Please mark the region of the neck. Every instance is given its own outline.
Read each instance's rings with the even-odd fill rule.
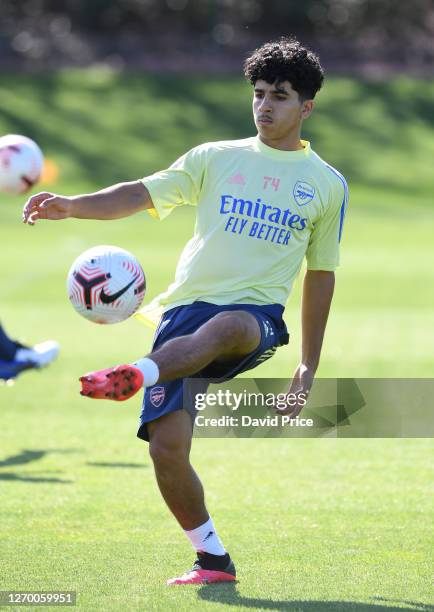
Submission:
[[[300,139],[300,134],[288,136],[281,138],[268,138],[260,134],[258,134],[260,140],[269,147],[284,151],[295,151],[304,149]]]
[[[260,140],[269,147],[284,151],[294,151],[301,150],[304,148],[301,142],[301,123],[292,126],[285,134],[278,136],[268,135],[258,133]]]

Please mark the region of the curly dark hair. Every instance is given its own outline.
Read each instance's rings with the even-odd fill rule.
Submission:
[[[301,99],[313,99],[323,82],[324,73],[317,55],[305,47],[293,37],[283,37],[279,40],[266,43],[254,51],[252,55],[245,60],[244,67],[244,74],[253,86],[260,78],[270,84],[275,82],[280,83],[286,80],[290,82],[293,89],[298,92]]]

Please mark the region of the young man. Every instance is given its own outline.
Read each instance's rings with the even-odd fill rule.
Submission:
[[[184,378],[190,376],[227,380],[255,366],[289,341],[282,315],[293,282],[306,255],[308,269],[304,279],[302,309],[302,355],[290,389],[292,393],[308,394],[318,363],[334,285],[334,271],[338,263],[338,251],[347,200],[347,186],[342,176],[313,152],[309,143],[300,139],[302,122],[313,112],[313,98],[322,85],[323,71],[317,57],[292,38],[262,45],[245,63],[245,74],[254,87],[253,113],[258,136],[241,140],[203,144],[188,152],[168,169],[136,182],[119,184],[91,195],[64,197],[43,193],[32,197],[24,207],[23,221],[32,225],[39,219],[89,218],[94,219],[116,219],[147,209],[153,216],[163,219],[177,206],[190,203],[198,208],[195,232],[180,258],[174,283],[156,301],[163,311],[151,354],[135,363],[95,372],[82,377],[82,394],[95,398],[126,399],[146,386],[138,436],[148,441],[161,494],[198,553],[193,569],[168,584],[206,583],[235,580],[235,568],[217,533],[205,505],[202,484],[189,462],[194,408],[183,405]],[[302,408],[303,401],[280,412],[296,416]]]

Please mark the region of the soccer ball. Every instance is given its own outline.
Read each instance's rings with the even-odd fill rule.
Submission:
[[[90,249],[81,254],[73,263],[69,271],[67,279],[67,288],[69,300],[77,312],[90,321],[101,324],[111,324],[120,322],[131,316],[139,307],[142,303],[146,288],[145,275],[139,262],[132,254],[125,250],[114,246],[101,245]]]
[[[24,136],[10,134],[0,138],[0,190],[17,194],[26,192],[39,180],[43,167],[44,160],[42,152],[38,145],[32,140]]]

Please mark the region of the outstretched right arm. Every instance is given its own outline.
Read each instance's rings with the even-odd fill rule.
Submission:
[[[95,193],[69,197],[61,196],[47,192],[40,193],[31,197],[24,205],[22,221],[33,226],[38,219],[57,220],[69,218],[111,220],[129,216],[143,210],[153,208],[153,203],[149,192],[141,181],[133,181],[112,186]]]

